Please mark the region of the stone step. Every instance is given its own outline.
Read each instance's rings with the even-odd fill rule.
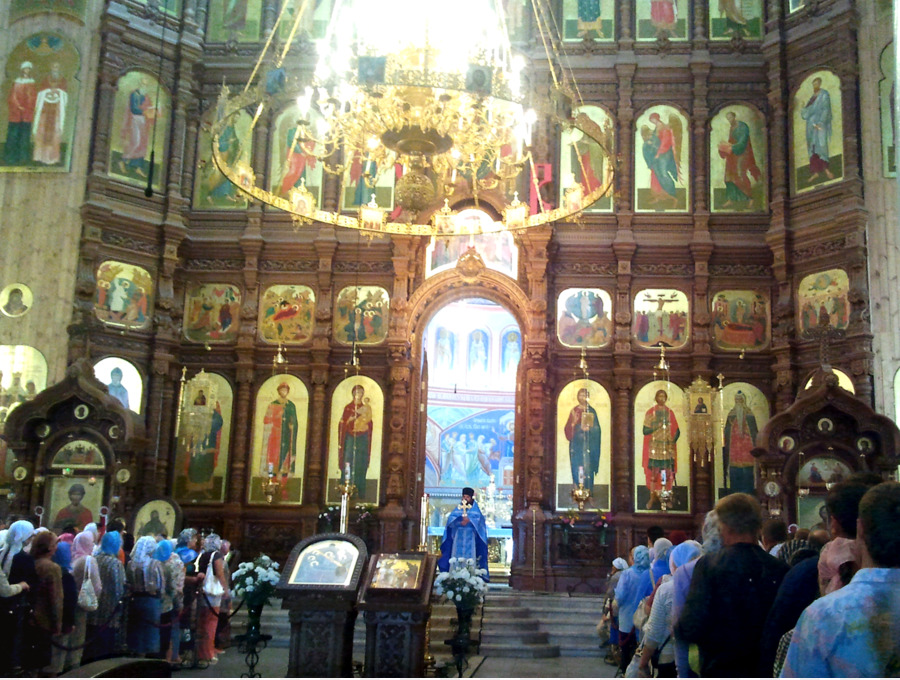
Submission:
[[[532,645],[543,644],[547,644],[549,640],[549,636],[547,632],[540,631],[536,630],[532,632],[523,631],[518,625],[515,632],[490,632],[483,629],[481,638],[482,646],[491,645],[519,643]]]
[[[488,644],[482,643],[479,650],[480,655],[486,657],[494,656],[508,658],[554,658],[560,656],[560,650],[557,646],[546,644],[523,644],[519,642],[514,643],[494,644]]]

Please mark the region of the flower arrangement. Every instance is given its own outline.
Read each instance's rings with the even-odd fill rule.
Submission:
[[[457,558],[450,558],[448,571],[440,573],[434,581],[434,592],[461,609],[473,609],[483,601],[486,585],[483,577],[487,572],[483,569],[476,568],[475,559]]]
[[[609,522],[609,518],[604,514],[600,513],[593,523],[593,527],[594,526],[599,529],[606,529],[610,526]]]
[[[318,515],[318,519],[322,522],[332,525],[340,519],[340,508],[337,506],[327,506],[325,510]]]
[[[569,508],[571,509],[566,510],[566,513],[560,517],[563,524],[574,527],[579,518],[579,513],[573,508]]]
[[[234,597],[242,598],[246,600],[250,606],[261,606],[269,603],[269,598],[274,595],[276,586],[280,579],[279,564],[263,553],[251,562],[242,562],[232,576],[233,585],[232,590]]]
[[[363,503],[354,505],[357,513],[356,523],[360,524],[376,520],[374,511],[377,506],[374,504]]]

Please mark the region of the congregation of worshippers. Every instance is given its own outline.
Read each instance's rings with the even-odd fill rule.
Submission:
[[[223,650],[231,646],[231,574],[237,567],[237,551],[214,532],[202,537],[195,529],[185,529],[174,539],[161,534],[135,537],[117,520],[100,529],[94,522],[82,527],[70,525],[55,532],[26,519],[10,519],[0,535],[0,676],[50,677],[72,671],[89,662],[120,656],[150,657],[168,661],[172,669],[180,669],[188,651],[193,664],[215,664]],[[205,579],[217,580],[223,594],[210,596],[202,586]]]
[[[683,531],[672,531],[667,537],[659,526],[648,529],[646,545],[636,545],[628,556],[614,559],[603,615],[597,627],[603,648],[608,646],[606,662],[617,666],[624,677],[900,677],[900,482],[883,482],[878,474],[858,473],[830,488],[826,500],[827,517],[811,530],[786,525],[781,519],[763,519],[758,500],[740,492],[723,497],[706,516],[698,540],[689,540]]]

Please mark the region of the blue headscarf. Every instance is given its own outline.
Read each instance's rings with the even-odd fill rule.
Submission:
[[[188,527],[182,531],[179,535],[174,552],[179,556],[185,565],[192,564],[197,558],[199,554],[196,550],[190,548],[188,543],[196,536],[197,531]]]
[[[633,628],[633,615],[642,599],[652,593],[653,586],[648,575],[650,564],[649,549],[644,546],[638,546],[633,551],[633,566],[623,572],[615,591],[615,597],[619,607],[619,629],[621,633],[630,633]]]
[[[699,557],[702,551],[700,544],[695,541],[690,540],[682,543],[672,549],[669,555],[669,563],[670,569],[673,574],[677,568]]]
[[[162,540],[158,544],[153,556],[153,558],[161,562],[165,562],[169,559],[173,552],[171,543],[167,540]]]
[[[59,565],[64,571],[71,573],[72,569],[71,564],[71,544],[63,542],[58,542],[56,550],[52,558],[52,561]]]
[[[659,538],[654,543],[653,548],[654,560],[651,567],[652,583],[657,583],[661,577],[670,573],[669,568],[669,554],[672,549],[672,542],[665,538]]]
[[[121,549],[122,542],[121,535],[118,531],[113,531],[111,532],[106,532],[101,539],[100,552],[104,554],[108,554],[117,557]]]

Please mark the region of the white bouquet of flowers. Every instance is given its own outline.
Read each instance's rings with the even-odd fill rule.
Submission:
[[[238,570],[234,572],[232,579],[233,584],[232,593],[233,597],[245,599],[249,605],[254,606],[269,604],[269,598],[274,595],[276,586],[280,579],[279,564],[263,553],[252,562],[245,562],[240,564]]]
[[[448,571],[440,573],[434,581],[434,594],[441,596],[459,608],[466,608],[473,609],[483,601],[486,588],[486,583],[482,577],[486,575],[486,571],[476,567],[475,560],[462,558],[450,558]]]

